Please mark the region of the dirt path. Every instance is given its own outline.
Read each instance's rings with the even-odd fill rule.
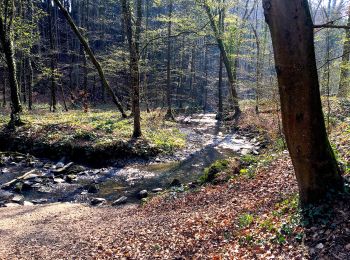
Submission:
[[[0,259],[120,259],[124,257],[132,259],[207,259],[217,255],[251,259],[252,255],[241,248],[235,236],[225,236],[227,232],[233,235],[237,227],[237,218],[247,212],[256,215],[268,213],[275,204],[296,191],[296,187],[290,168],[290,163],[284,163],[277,161],[269,171],[263,171],[257,175],[255,179],[238,179],[221,186],[208,186],[196,192],[185,194],[170,194],[166,196],[154,198],[147,206],[128,206],[124,208],[93,208],[75,204],[54,204],[41,206],[0,209]],[[276,252],[286,259],[292,259],[297,250],[283,251]],[[277,253],[271,250],[271,255]]]

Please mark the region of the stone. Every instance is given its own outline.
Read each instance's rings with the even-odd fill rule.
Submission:
[[[177,187],[181,186],[181,182],[177,179],[175,179],[171,182],[170,186],[173,187]]]
[[[253,151],[250,149],[245,148],[241,150],[240,153],[240,154],[244,156],[249,154]]]
[[[36,183],[32,185],[31,188],[36,189],[38,189],[42,187],[43,186],[39,183]]]
[[[75,175],[70,175],[72,174],[68,175],[67,175],[65,179],[66,179],[66,181],[70,183],[75,181],[77,178],[77,176]]]
[[[189,184],[188,182],[188,187],[192,189],[196,188],[198,185],[198,184],[194,182],[190,182]]]
[[[99,189],[99,186],[97,184],[93,183],[94,184],[88,185],[87,190],[88,193],[98,193]]]
[[[320,243],[316,245],[316,249],[320,249],[319,250],[324,248],[324,245],[321,243]]]
[[[24,197],[20,195],[17,195],[12,198],[12,202],[17,203],[21,203],[24,199]]]
[[[23,204],[23,206],[34,206],[34,204],[32,202],[28,201],[24,201]]]
[[[33,184],[35,184],[31,181],[27,180],[28,181],[24,181],[22,186],[22,190],[27,190],[31,189]]]
[[[350,243],[346,245],[345,248],[346,250],[350,251]]]
[[[33,173],[31,174],[29,174],[24,177],[23,180],[31,180],[36,179],[40,177],[40,175]]]
[[[37,204],[43,204],[48,202],[48,200],[46,199],[35,199],[37,200],[32,200],[32,203]]]
[[[0,190],[0,201],[10,201],[14,196],[15,195],[10,192],[2,190]]]
[[[116,206],[121,205],[126,203],[128,199],[126,196],[123,196],[121,197],[112,203],[112,206]]]
[[[163,191],[163,189],[161,188],[156,188],[151,191],[154,193],[158,193]]]
[[[59,184],[61,184],[65,182],[65,180],[61,178],[54,178],[54,183]]]
[[[7,203],[6,202],[5,207],[18,207],[21,205],[17,203]]]
[[[65,166],[63,162],[59,162],[55,165],[57,169],[59,168],[63,168]]]
[[[138,197],[141,199],[149,197],[148,196],[148,191],[147,190],[143,190],[138,193]]]
[[[106,199],[102,198],[93,198],[91,201],[91,205],[95,206],[100,205],[102,205],[106,203]]]
[[[67,173],[70,167],[71,167],[75,164],[72,162],[70,163],[69,163],[66,165],[65,165],[62,167],[50,170],[56,175],[62,175]]]

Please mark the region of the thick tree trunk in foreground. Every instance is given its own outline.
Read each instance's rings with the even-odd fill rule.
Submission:
[[[347,98],[349,90],[350,64],[350,29],[346,29],[345,42],[344,41],[343,54],[342,61],[341,65],[340,80],[338,95],[339,98]],[[349,4],[348,17],[348,21],[347,26],[350,26],[350,6]]]
[[[284,131],[298,182],[300,194],[300,199],[303,204],[313,203],[325,197],[326,193],[332,190],[341,190],[343,186],[343,181],[333,152],[329,143],[326,131],[322,109],[315,56],[313,25],[307,0],[263,0],[266,21],[270,28],[275,56],[276,71],[278,78]]]
[[[7,64],[9,81],[11,100],[11,118],[10,125],[16,126],[22,124],[20,117],[20,115],[22,108],[19,94],[19,90],[16,72],[16,64],[14,54],[14,48],[11,35],[12,32],[6,31],[6,25],[1,15],[0,16],[0,40]],[[8,28],[10,30],[13,28]]]
[[[140,96],[140,90],[139,67],[139,57],[137,45],[137,40],[138,36],[134,37],[133,33],[132,24],[132,20],[129,0],[121,0],[123,12],[124,20],[126,24],[126,30],[129,47],[130,57],[130,67],[131,81],[133,93],[132,101],[133,101],[134,130],[133,135],[134,138],[139,138],[142,134],[141,129],[141,125]]]
[[[54,2],[58,5],[70,26],[71,28],[78,38],[80,42],[83,46],[85,51],[89,57],[91,61],[95,67],[101,79],[102,85],[109,93],[111,96],[113,101],[122,115],[123,118],[126,118],[127,116],[118,98],[115,94],[113,90],[110,86],[105,76],[102,68],[100,64],[95,57],[87,41],[82,35],[79,30],[76,26],[73,20],[68,12],[63,6],[60,2],[59,0],[54,0]]]

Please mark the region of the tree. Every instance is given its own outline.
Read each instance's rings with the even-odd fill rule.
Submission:
[[[235,112],[234,116],[238,118],[241,113],[241,109],[240,111],[238,96],[237,91],[235,86],[236,82],[233,69],[232,70],[232,65],[225,48],[224,42],[220,33],[220,31],[215,21],[215,19],[210,6],[208,2],[205,0],[200,4],[202,4],[205,11],[207,15],[216,40],[221,54],[222,55],[222,59],[225,66],[230,86],[231,96],[231,97],[233,101],[234,112]]]
[[[134,126],[133,137],[136,138],[140,137],[142,134],[141,130],[140,99],[140,88],[139,65],[139,52],[138,47],[139,31],[140,29],[136,28],[136,32],[134,35],[132,24],[132,20],[129,0],[121,0],[122,5],[122,9],[129,48],[130,57],[129,60],[130,71],[132,88],[133,93],[132,98],[132,102],[134,122]],[[140,23],[139,19],[141,19],[140,9],[140,5],[142,4],[141,0],[137,0],[137,8],[138,12],[136,25],[140,27]]]
[[[291,156],[300,192],[300,200],[303,205],[316,202],[325,197],[330,190],[343,190],[343,182],[338,165],[328,139],[322,109],[315,55],[313,24],[307,0],[264,0],[263,5],[265,13],[265,17],[270,29],[275,57],[275,63],[279,86],[283,125],[288,148]]]
[[[15,11],[15,6],[13,0],[11,1],[0,1],[0,37],[1,49],[4,53],[7,65],[9,82],[11,99],[11,116],[10,125],[17,126],[22,124],[20,117],[20,114],[22,110],[22,107],[19,94],[19,89],[17,79],[15,53],[14,54],[13,31],[13,26]]]
[[[168,16],[169,22],[168,20],[167,37],[167,81],[166,85],[167,89],[166,88],[167,104],[167,111],[166,118],[173,120],[174,120],[174,117],[172,112],[171,97],[172,92],[171,87],[171,42],[172,24],[173,4],[173,0],[169,0],[168,11]]]

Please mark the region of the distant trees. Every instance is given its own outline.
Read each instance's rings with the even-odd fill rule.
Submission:
[[[344,40],[343,49],[342,59],[340,71],[340,81],[339,86],[338,97],[342,98],[346,98],[347,97],[349,93],[350,79],[350,29],[349,27],[346,31]],[[349,3],[348,12],[348,20],[347,24],[350,28],[350,5]]]
[[[343,181],[333,151],[328,140],[322,109],[318,76],[315,57],[313,24],[307,0],[264,0],[263,4],[266,20],[270,28],[275,57],[275,63],[279,86],[284,132],[298,182],[301,202],[305,204],[316,202],[325,197],[330,190],[343,190]]]
[[[95,67],[100,77],[103,87],[106,88],[112,99],[115,104],[124,118],[128,117],[127,116],[118,98],[115,94],[113,90],[110,86],[106,78],[102,68],[100,64],[95,57],[87,41],[79,31],[71,17],[68,12],[60,2],[59,0],[54,0],[54,2],[58,5],[61,10],[67,21],[78,38],[85,51],[88,55]]]

